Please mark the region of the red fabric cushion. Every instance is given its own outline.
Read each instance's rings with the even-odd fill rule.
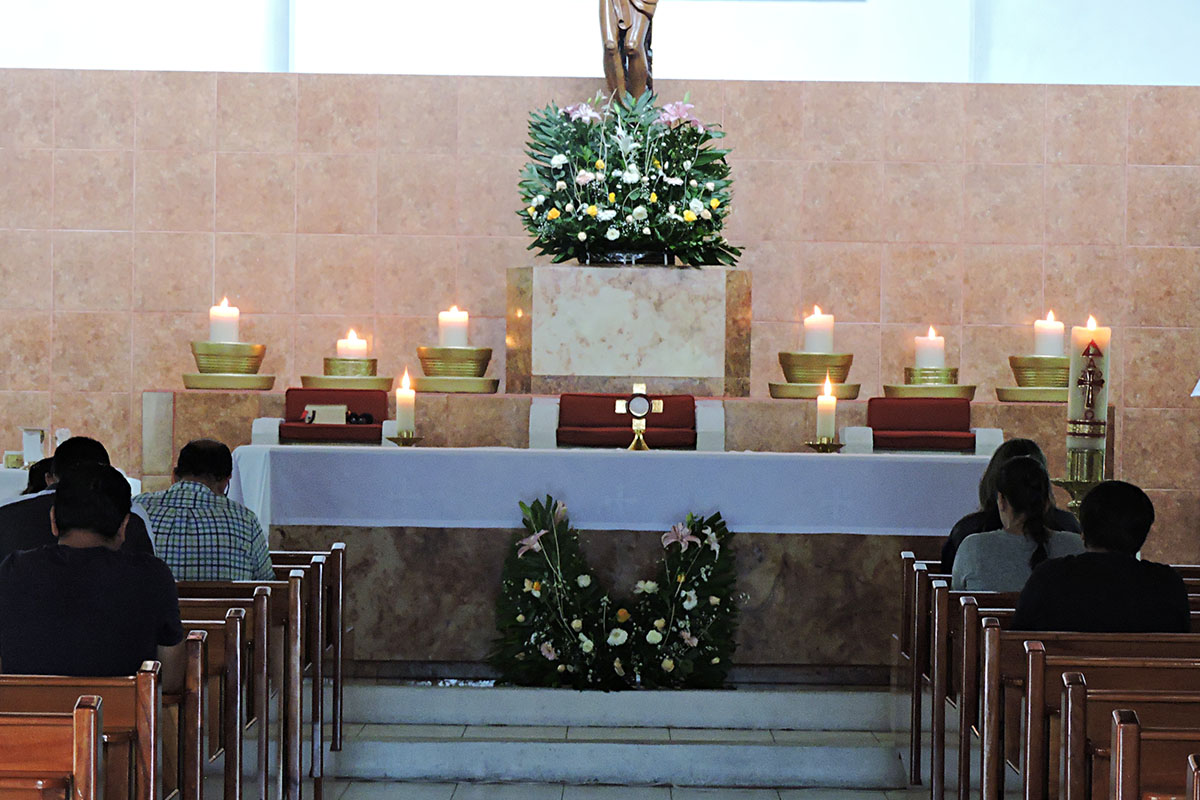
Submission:
[[[280,442],[334,442],[379,444],[382,438],[382,421],[388,418],[388,401],[387,392],[382,390],[288,388],[285,399],[285,422],[280,425]],[[346,405],[349,412],[359,414],[370,413],[377,422],[373,424],[309,424],[304,422],[305,408],[308,404],[329,405]]]
[[[627,425],[623,427],[560,427],[557,432],[557,442],[560,447],[628,447],[633,440],[633,430]],[[678,428],[647,428],[644,434],[644,438],[651,449],[693,449],[696,444],[696,431]]]
[[[561,395],[559,409],[559,428],[615,427],[629,429],[632,418],[627,414],[618,414],[615,410],[615,400],[627,399],[629,395],[570,393]],[[695,429],[695,398],[688,395],[646,395],[652,400],[662,399],[664,408],[662,413],[648,415],[646,419],[648,428],[674,428]]]
[[[970,433],[971,415],[970,401],[963,398],[883,398],[875,397],[868,401],[867,425],[875,431],[877,442],[880,431],[953,431]]]
[[[951,451],[973,451],[975,447],[975,433],[951,431],[886,431],[874,430],[873,434],[875,450],[928,450]]]

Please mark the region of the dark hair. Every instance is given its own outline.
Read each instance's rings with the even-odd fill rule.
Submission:
[[[60,534],[75,530],[87,530],[109,539],[117,535],[131,508],[131,490],[127,479],[112,466],[85,463],[74,466],[62,476],[56,488],[53,505],[56,525]]]
[[[1155,513],[1153,503],[1144,491],[1135,485],[1123,481],[1109,480],[1099,484],[1088,493],[1082,502],[1080,510],[1080,520],[1085,543],[1090,546],[1133,555],[1141,549],[1155,520]]]
[[[998,471],[997,484],[998,493],[1003,496],[1015,514],[1024,515],[1023,533],[1038,545],[1029,561],[1030,567],[1035,567],[1047,558],[1046,544],[1049,538],[1046,520],[1052,490],[1047,470],[1039,460],[1031,456],[1018,456],[1005,462]]]
[[[109,455],[103,444],[96,440],[88,437],[76,436],[67,439],[57,446],[54,453],[50,472],[57,477],[61,478],[74,467],[81,464],[91,464],[110,465]]]
[[[995,451],[980,481],[979,488],[979,498],[981,511],[996,513],[997,507],[998,480],[1000,468],[1010,459],[1023,456],[1035,458],[1044,468],[1048,470],[1046,458],[1037,443],[1029,439],[1015,438],[1003,442]]]
[[[26,487],[21,494],[24,495],[39,493],[47,488],[46,479],[47,473],[51,472],[53,464],[53,458],[48,457],[40,460],[31,465],[29,469],[29,474]]]
[[[189,442],[181,449],[174,472],[176,477],[180,478],[189,476],[223,480],[232,475],[232,458],[229,448],[221,442],[209,439],[200,439]]]

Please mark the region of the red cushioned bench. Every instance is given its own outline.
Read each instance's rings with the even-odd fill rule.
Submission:
[[[961,398],[885,398],[875,397],[868,401],[867,424],[872,430],[875,450],[909,450],[967,452],[976,452],[976,435],[971,426],[971,401]]]
[[[616,401],[628,399],[628,395],[575,393],[562,395],[560,399],[557,433],[558,447],[628,447],[633,439],[630,415],[616,413]],[[650,400],[663,400],[663,411],[646,417],[645,441],[651,449],[696,449],[696,422],[695,399],[689,395],[648,395]]]
[[[382,440],[382,422],[388,418],[388,392],[381,390],[349,389],[320,389],[290,388],[286,391],[284,420],[279,426],[279,442],[284,443],[331,443],[380,444]],[[304,422],[306,406],[311,404],[326,405],[346,405],[349,413],[361,414],[370,413],[376,422],[369,424],[317,424]]]

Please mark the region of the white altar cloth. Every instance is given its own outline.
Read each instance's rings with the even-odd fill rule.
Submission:
[[[384,448],[341,446],[251,445],[236,448],[229,496],[256,511],[263,525],[321,525],[363,527],[520,528],[518,501],[530,502],[550,494],[568,504],[572,523],[581,530],[665,530],[691,512],[706,514],[719,510],[732,531],[768,533],[845,533],[946,536],[954,522],[976,506],[979,481],[989,458],[954,454],[847,454],[590,450],[536,450],[497,448]]]

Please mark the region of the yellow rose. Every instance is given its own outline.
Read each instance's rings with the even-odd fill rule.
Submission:
[[[605,162],[601,159],[597,159],[595,163],[595,167],[597,170],[601,170],[605,169]]]
[[[624,608],[619,608],[616,613],[616,616],[619,623],[623,623],[629,620],[631,616],[630,612]]]
[[[597,206],[593,204],[593,205],[588,206],[586,212],[589,216],[593,217],[597,216],[598,212]]]
[[[697,219],[697,215],[689,209],[683,212],[683,219],[687,222],[693,222]]]
[[[615,202],[616,198],[616,194],[611,192],[610,192],[608,196],[608,201],[611,203]]]
[[[685,579],[685,574],[680,572],[677,576],[677,583],[682,584]],[[535,588],[539,584],[535,583]]]
[[[658,197],[656,193],[652,192],[651,193],[649,199],[650,204],[651,203],[657,203],[658,201]]]
[[[547,220],[554,220],[560,217],[561,213],[557,208],[552,208],[547,214]]]
[[[657,159],[653,159],[653,165],[657,168],[661,168],[661,162]]]
[[[537,592],[541,590],[542,585],[540,581],[533,581],[532,586],[532,591]],[[682,580],[682,576],[681,577]]]
[[[536,215],[536,211],[535,207],[531,206],[526,209],[526,210],[528,214],[532,217]]]
[[[710,205],[712,209],[717,209],[721,204],[719,199],[714,197],[710,200]]]

